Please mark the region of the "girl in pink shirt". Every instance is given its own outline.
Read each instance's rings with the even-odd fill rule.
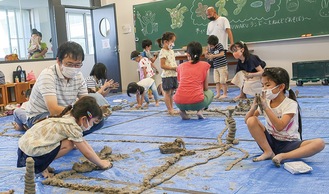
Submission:
[[[208,89],[208,78],[210,66],[207,62],[200,61],[200,57],[202,53],[202,45],[198,42],[190,42],[187,47],[187,55],[188,61],[181,64],[177,67],[177,77],[179,84],[178,88],[174,96],[174,101],[176,105],[180,110],[180,114],[183,120],[190,119],[186,112],[188,110],[197,111],[197,115],[199,119],[204,119],[202,112],[204,108],[207,108],[212,101],[214,95],[212,91]]]

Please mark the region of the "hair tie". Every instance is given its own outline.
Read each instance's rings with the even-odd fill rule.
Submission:
[[[92,114],[88,111],[87,110],[87,114],[90,119],[92,118]]]

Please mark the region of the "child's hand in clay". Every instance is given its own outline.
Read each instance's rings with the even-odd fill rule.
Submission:
[[[110,161],[106,160],[101,160],[101,165],[99,167],[103,169],[108,169],[112,167],[112,163]]]
[[[255,97],[251,106],[250,109],[256,111],[258,107],[258,103],[259,97],[258,99],[258,95],[256,92]]]
[[[262,92],[262,95],[260,97],[260,102],[263,110],[267,109],[268,107],[267,103],[266,102],[266,93],[264,92]]]

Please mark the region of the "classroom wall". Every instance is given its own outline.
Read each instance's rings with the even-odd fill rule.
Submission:
[[[37,60],[33,60],[21,62],[20,61],[8,63],[1,63],[0,66],[0,70],[4,73],[6,82],[13,82],[13,71],[15,71],[17,66],[19,65],[23,68],[22,69],[26,71],[26,76],[32,69],[36,77],[38,77],[42,70],[56,63],[56,59],[52,60],[41,61]],[[81,69],[81,71],[85,77],[89,76],[89,74],[94,64],[95,64],[94,55],[85,55],[85,60],[83,61],[83,65]]]
[[[291,40],[275,41],[256,43],[248,44],[251,50],[252,48],[255,54],[259,55],[262,59],[266,61],[268,66],[279,66],[285,68],[292,77],[292,62],[300,61],[319,60],[329,60],[329,55],[327,49],[329,46],[329,36],[322,37],[299,38]],[[133,5],[157,1],[155,0],[136,0],[132,1],[128,0],[102,0],[102,6],[109,4],[116,3],[117,22],[120,56],[122,85],[125,89],[129,82],[138,80],[136,69],[137,69],[137,64],[129,59],[131,51],[135,49],[135,41],[134,33],[125,34],[122,29],[123,25],[129,24],[133,28]],[[238,41],[237,36],[234,41]]]

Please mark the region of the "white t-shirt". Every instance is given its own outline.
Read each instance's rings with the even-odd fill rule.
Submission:
[[[177,67],[177,63],[176,63],[174,51],[170,49],[168,50],[162,48],[159,54],[160,63],[161,63],[161,59],[164,58],[166,59],[165,64],[168,66],[173,67]],[[177,77],[177,72],[174,70],[167,70],[163,69],[161,76],[162,78],[173,77]]]
[[[293,118],[290,121],[285,128],[281,131],[277,131],[274,127],[274,126],[271,122],[267,116],[265,112],[264,111],[264,116],[266,120],[265,126],[267,130],[272,136],[278,140],[283,141],[293,141],[300,140],[300,135],[298,131],[299,127],[298,116],[298,106],[297,102],[287,97],[286,97],[280,105],[274,108],[270,108],[270,100],[267,100],[268,107],[272,110],[277,117],[277,118],[281,119],[285,114],[294,114]]]
[[[227,28],[230,28],[230,24],[227,18],[222,16],[220,16],[217,20],[209,22],[207,28],[207,34],[208,36],[213,35],[217,36],[219,40],[219,41],[223,46],[225,50],[228,50],[228,35],[226,31]]]
[[[143,79],[136,83],[139,85],[143,87],[144,87],[145,91],[149,91],[148,90],[152,85],[155,81],[153,80],[155,79],[150,78],[147,78]]]

